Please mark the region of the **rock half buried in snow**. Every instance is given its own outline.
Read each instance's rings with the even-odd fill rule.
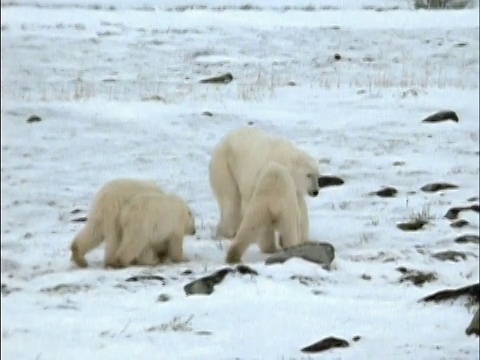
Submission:
[[[227,84],[233,80],[233,75],[230,73],[226,73],[226,74],[201,80],[200,79],[200,83],[204,83],[223,84]]]
[[[225,267],[217,271],[212,274],[198,279],[184,286],[184,290],[187,295],[193,295],[197,294],[206,295],[210,295],[214,290],[215,285],[219,284],[223,281],[227,274],[232,273],[238,273],[242,275],[258,275],[257,271],[245,265],[239,265],[234,269],[227,267]]]
[[[428,222],[424,220],[420,219],[415,219],[409,222],[399,223],[396,225],[400,230],[405,231],[416,231],[422,229]]]
[[[394,197],[397,195],[398,191],[398,190],[392,187],[385,187],[381,189],[370,194],[374,195],[378,195],[377,196],[386,198],[389,197]]]
[[[471,210],[477,212],[479,212],[479,205],[477,204],[471,204],[473,205],[465,206],[461,206],[453,207],[448,210],[444,216],[446,218],[450,220],[454,220],[458,218],[460,212],[462,211]]]
[[[136,282],[148,280],[154,280],[162,282],[163,285],[165,285],[166,281],[164,277],[156,275],[138,275],[127,278],[125,281],[130,282]]]
[[[460,260],[466,260],[467,257],[465,253],[452,250],[448,250],[446,251],[438,252],[431,255],[434,258],[441,261],[450,261],[457,262]]]
[[[215,285],[221,283],[227,274],[233,272],[233,269],[227,267],[216,271],[212,274],[198,279],[184,286],[184,290],[187,295],[193,295],[197,294],[210,295],[214,290]]]
[[[328,350],[334,348],[340,348],[349,347],[349,343],[345,340],[340,338],[332,337],[332,336],[323,339],[317,342],[305,347],[300,351],[308,353],[314,353]]]
[[[453,241],[460,244],[471,243],[478,244],[480,243],[480,239],[478,235],[468,234],[464,235],[462,235],[458,237]]]
[[[282,263],[291,258],[297,257],[312,262],[322,265],[325,269],[329,269],[331,264],[334,259],[335,253],[334,248],[331,244],[323,242],[306,242],[306,243],[283,249],[276,252],[266,259],[265,264],[270,265],[268,264]]]
[[[40,122],[42,120],[39,116],[35,115],[31,115],[26,121],[27,123],[31,123]]]
[[[324,188],[326,187],[343,185],[344,184],[344,180],[338,177],[334,176],[331,176],[325,175],[323,176],[319,176],[318,179],[318,185],[320,188]]]
[[[461,228],[469,225],[469,222],[467,220],[461,219],[457,219],[459,220],[454,220],[450,225],[450,227],[455,228]]]
[[[480,335],[480,314],[479,316],[480,309],[477,309],[477,310],[469,326],[467,327],[466,332],[467,335],[475,334],[476,336]]]
[[[411,269],[407,269],[404,267],[398,267],[396,270],[403,274],[402,275],[399,280],[400,283],[409,282],[413,283],[413,285],[418,286],[422,286],[423,284],[437,280],[436,274],[432,272],[425,272]]]
[[[453,184],[442,182],[439,182],[435,183],[430,183],[425,185],[421,187],[421,190],[425,192],[435,192],[443,190],[452,189],[456,189],[459,187],[458,186]]]
[[[429,116],[422,120],[423,123],[435,123],[444,121],[449,120],[451,120],[455,122],[459,122],[459,118],[455,112],[450,110],[445,110],[447,111],[440,111],[436,113]]]
[[[427,296],[418,301],[425,302],[432,302],[430,301],[436,302],[445,301],[449,300],[456,299],[463,296],[469,297],[472,301],[472,303],[479,303],[480,299],[480,283],[474,284],[455,289],[451,289],[443,290]]]

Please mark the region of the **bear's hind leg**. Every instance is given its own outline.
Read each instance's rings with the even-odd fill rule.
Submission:
[[[123,233],[120,245],[114,256],[105,266],[111,266],[115,268],[123,268],[128,266],[134,263],[134,262],[142,253],[147,247],[149,243],[147,236],[142,236],[141,228],[138,226],[127,226],[123,229]]]
[[[298,215],[295,208],[293,211],[291,207],[281,212],[278,216],[276,220],[277,225],[277,229],[279,233],[280,239],[280,244],[282,248],[286,248],[300,244],[301,240],[300,239],[298,220]]]
[[[236,181],[231,172],[225,159],[221,158],[220,153],[213,153],[209,169],[209,177],[211,186],[217,201],[220,212],[220,220],[216,229],[216,238],[234,238],[240,223],[241,212],[240,193]]]
[[[271,218],[265,205],[259,205],[255,206],[249,206],[246,211],[244,218],[243,218],[235,238],[229,248],[227,253],[226,262],[230,264],[239,263],[243,254],[249,246],[251,244],[257,240],[258,236],[263,230],[266,221],[266,223],[270,224]]]
[[[169,237],[168,242],[168,257],[171,261],[175,263],[188,261],[188,259],[184,256],[183,251],[183,236],[179,235],[173,235]]]
[[[133,264],[135,265],[154,266],[159,264],[163,261],[162,260],[154,250],[151,246],[147,246],[134,261]]]
[[[300,236],[299,240],[302,244],[303,243],[308,241],[309,233],[309,219],[308,208],[306,202],[306,201],[303,195],[297,194],[297,199],[299,210],[299,219],[298,224],[300,231]]]
[[[100,230],[101,228],[98,222],[93,222],[87,220],[87,222],[83,228],[75,237],[70,247],[71,251],[71,259],[78,267],[84,268],[88,266],[88,262],[86,261],[85,256],[88,252],[100,245],[103,240],[103,234]]]
[[[106,268],[112,265],[121,243],[123,238],[122,236],[122,232],[118,223],[118,220],[116,220],[106,225],[105,235],[107,234],[105,241],[104,264]]]

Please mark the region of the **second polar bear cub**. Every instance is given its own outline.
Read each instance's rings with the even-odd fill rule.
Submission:
[[[158,257],[159,261],[167,258],[174,262],[186,261],[183,255],[183,240],[185,235],[194,235],[196,231],[194,218],[190,209],[180,197],[170,194],[163,194],[155,192],[136,194],[120,211],[119,223],[122,234],[120,245],[114,257],[111,265],[118,268],[125,267],[131,264],[135,264],[136,259],[151,251]]]
[[[105,241],[105,248],[104,263],[105,267],[113,266],[120,267],[128,263],[124,260],[125,256],[117,257],[121,245],[125,249],[129,242],[144,241],[144,237],[150,235],[161,222],[163,234],[168,233],[191,233],[195,231],[194,219],[189,208],[180,198],[166,194],[155,182],[146,180],[121,178],[110,181],[101,188],[95,196],[84,227],[77,233],[71,244],[71,259],[79,267],[89,266],[84,256]],[[130,261],[131,264],[146,265],[157,265],[165,254],[164,248],[157,251],[151,247],[144,247],[137,257]],[[133,219],[140,217],[137,227],[136,237],[129,236],[129,240],[125,241],[125,232],[123,231],[129,216]],[[145,208],[133,210],[137,207],[142,207],[144,202]],[[180,257],[173,254],[174,261]],[[156,247],[161,241],[153,242]],[[129,225],[130,230],[134,225]],[[145,227],[140,227],[140,223]],[[146,198],[142,197],[145,193]]]
[[[84,256],[105,241],[105,246],[104,265],[108,266],[116,252],[120,244],[121,233],[118,222],[121,208],[134,196],[146,192],[154,192],[163,193],[163,191],[154,181],[146,180],[123,178],[108,181],[98,192],[94,198],[88,215],[86,224],[74,238],[71,245],[72,260],[78,267],[85,267],[89,266]]]
[[[227,253],[226,263],[236,263],[240,261],[243,254],[251,243],[256,241],[263,252],[274,252],[276,247],[275,238],[271,235],[275,230],[279,232],[280,246],[284,248],[300,244],[301,239],[300,212],[298,205],[295,184],[287,168],[275,162],[269,162],[260,174],[252,196],[246,208],[237,233]]]

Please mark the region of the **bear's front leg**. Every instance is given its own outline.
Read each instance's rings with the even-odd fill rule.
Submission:
[[[180,235],[176,234],[171,236],[170,236],[168,240],[168,257],[171,261],[175,263],[186,262],[189,260],[185,257],[183,253],[183,235]]]
[[[277,248],[275,242],[275,233],[274,228],[270,226],[266,226],[263,230],[259,231],[260,235],[258,242],[259,247],[263,254],[264,253],[269,254],[273,253],[277,251]]]

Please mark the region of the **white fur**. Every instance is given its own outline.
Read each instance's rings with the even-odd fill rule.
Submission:
[[[237,233],[228,251],[226,262],[231,263],[239,262],[244,252],[251,243],[256,241],[263,253],[271,253],[276,251],[275,238],[275,229],[279,234],[281,247],[288,247],[298,245],[301,240],[300,217],[295,184],[287,168],[275,162],[269,162],[260,174],[252,196],[247,206]]]

